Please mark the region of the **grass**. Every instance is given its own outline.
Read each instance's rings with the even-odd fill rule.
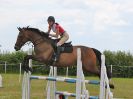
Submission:
[[[2,74],[3,80],[3,88],[0,88],[0,99],[21,99],[21,83],[19,83],[19,75],[17,74]],[[129,99],[133,99],[133,79],[125,78],[114,78],[112,79],[115,85],[115,89],[113,91],[112,89],[114,96],[114,97],[119,98]],[[45,90],[47,82],[43,80],[32,80],[31,83],[31,99],[46,99],[46,92]],[[61,82],[58,82],[57,85],[58,90],[66,91],[67,90],[69,92],[75,92],[75,84],[69,84]],[[87,89],[89,89],[90,96],[91,95],[98,95],[99,93],[99,86],[97,85],[87,85]],[[96,77],[86,77],[86,79],[99,79]],[[75,99],[73,98],[68,98],[71,99]]]

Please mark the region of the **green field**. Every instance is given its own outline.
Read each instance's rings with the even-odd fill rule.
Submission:
[[[2,74],[3,80],[3,88],[0,88],[0,99],[21,99],[21,83],[19,83],[19,75],[15,74]],[[115,88],[116,89],[112,90],[114,95],[114,97],[118,98],[129,99],[133,99],[133,79],[123,78],[113,78],[114,84],[115,84]],[[46,91],[45,93],[46,83],[47,85],[46,81],[42,80],[32,80],[31,83],[31,99],[46,99]],[[57,83],[58,89],[58,90],[62,90],[72,92],[76,91],[75,90],[75,84],[68,84],[63,82],[59,82]],[[98,95],[99,93],[99,86],[97,85],[87,85],[88,90],[89,88],[90,95]],[[97,79],[99,78],[93,77],[86,77],[86,79]],[[73,98],[68,98],[71,99],[75,99]]]

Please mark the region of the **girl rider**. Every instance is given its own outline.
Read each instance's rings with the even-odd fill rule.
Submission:
[[[60,50],[60,46],[66,42],[69,38],[69,36],[67,32],[57,23],[55,23],[55,18],[53,16],[49,16],[47,20],[48,24],[49,24],[48,31],[48,32],[50,36],[58,38],[60,35],[61,38],[57,44],[57,51],[55,59],[56,62],[59,58]],[[51,29],[54,33],[55,34],[50,34]]]

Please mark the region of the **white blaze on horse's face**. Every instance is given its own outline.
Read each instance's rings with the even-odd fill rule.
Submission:
[[[19,32],[16,43],[15,42],[15,47],[14,48],[16,51],[20,50],[23,45],[28,41],[25,35],[25,30],[20,28],[18,28]]]

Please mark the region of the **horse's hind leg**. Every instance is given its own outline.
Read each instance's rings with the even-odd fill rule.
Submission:
[[[88,65],[87,66],[83,66],[83,69],[86,70],[88,72],[95,74],[99,76],[99,79],[100,79],[101,71],[97,68],[97,66],[88,66]],[[111,80],[109,79],[109,86],[110,86],[110,88],[114,89],[114,84],[113,83],[111,83]],[[87,67],[88,66],[88,67]]]
[[[83,65],[83,69],[88,72],[91,73],[92,73],[96,75],[100,78],[100,71],[96,65],[96,63],[91,61],[90,62],[88,61],[85,62],[84,60]]]

